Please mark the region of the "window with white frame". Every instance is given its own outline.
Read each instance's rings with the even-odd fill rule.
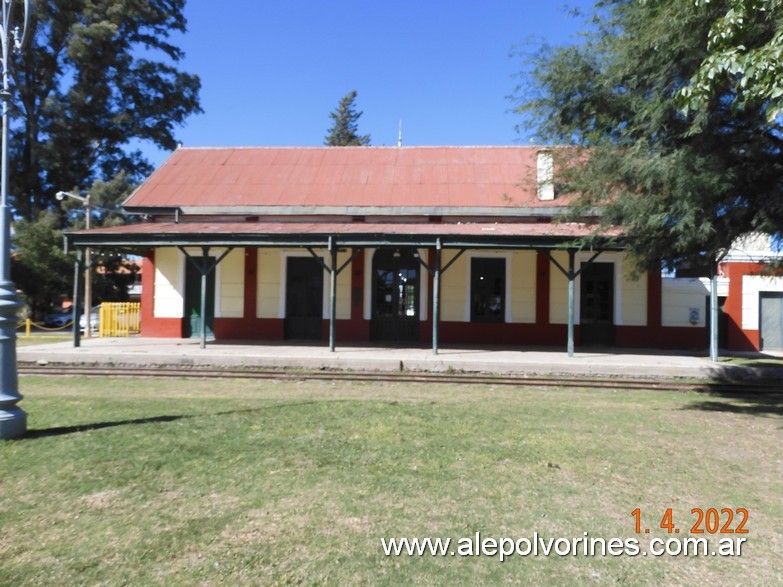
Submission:
[[[506,262],[505,258],[489,257],[472,257],[471,262],[470,321],[475,322],[504,322],[506,310]]]

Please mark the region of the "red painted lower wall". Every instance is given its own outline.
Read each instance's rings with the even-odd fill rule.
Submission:
[[[534,324],[482,323],[448,322],[442,322],[439,327],[440,342],[444,344],[470,344],[493,345],[530,346],[554,346],[565,345],[567,341],[567,325],[548,325],[544,327]]]
[[[441,322],[439,326],[440,345],[469,345],[532,346],[558,347],[567,345],[567,326],[562,324],[551,324],[544,327],[534,324],[526,324]],[[666,327],[654,329],[643,327],[619,326],[615,328],[615,345],[619,348],[649,348],[695,350],[707,349],[707,328]],[[215,337],[219,340],[245,340],[279,342],[284,341],[284,319],[262,319],[216,318],[214,322]],[[370,321],[336,320],[336,337],[338,343],[370,344]],[[180,338],[183,331],[183,320],[173,318],[165,319],[157,318],[152,321],[152,325],[143,330],[143,336]],[[420,346],[429,346],[432,342],[432,321],[423,321],[420,326]],[[329,320],[323,320],[322,342],[328,342]],[[579,346],[579,326],[575,325],[575,344]]]
[[[183,318],[160,318],[158,317],[151,320],[142,318],[141,327],[141,335],[147,337],[170,338],[181,338],[183,335]]]
[[[615,345],[624,348],[631,348],[695,350],[703,350],[708,348],[708,333],[706,327],[657,327],[635,326],[616,326],[615,331]]]
[[[265,319],[255,318],[251,319],[241,318],[214,318],[214,330],[215,338],[219,340],[263,340],[276,341],[283,340],[284,336],[284,321],[277,319]]]

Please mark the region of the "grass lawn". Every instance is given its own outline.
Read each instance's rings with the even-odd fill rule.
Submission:
[[[30,433],[26,439],[1,443],[0,585],[77,584],[191,585],[244,584],[485,584],[783,585],[783,409],[780,396],[755,401],[692,393],[541,389],[350,383],[50,378],[20,377]],[[652,537],[673,538],[658,523],[669,507],[681,536],[690,535],[693,508],[748,508],[746,541],[740,557],[566,556],[510,557],[501,563],[497,556],[384,556],[380,539],[392,537],[490,538],[563,537],[638,538],[644,551]],[[632,513],[637,507],[650,534],[637,534]],[[722,536],[705,534],[713,547]]]

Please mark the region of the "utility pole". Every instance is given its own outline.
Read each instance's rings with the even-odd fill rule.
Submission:
[[[92,299],[92,275],[91,252],[90,247],[85,247],[85,274],[84,272],[85,286],[84,292],[85,304],[84,312],[85,318],[85,337],[91,337],[91,321]],[[89,194],[84,196],[63,191],[59,191],[56,195],[57,201],[62,201],[66,198],[72,198],[81,202],[85,208],[86,220],[86,229],[90,231],[91,225],[91,202]],[[81,325],[74,323],[73,328],[79,328]]]

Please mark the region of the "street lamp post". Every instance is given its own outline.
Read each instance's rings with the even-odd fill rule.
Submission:
[[[91,321],[92,299],[91,255],[91,248],[85,247],[85,271],[84,275],[85,283],[85,289],[84,293],[85,303],[85,337],[91,337]],[[86,228],[88,231],[91,227],[91,203],[89,194],[84,196],[63,191],[58,191],[56,195],[57,200],[62,201],[66,198],[72,198],[80,201],[84,205],[86,217]],[[79,325],[74,321],[73,328],[79,328]],[[76,308],[77,313],[78,315],[78,308]]]
[[[9,62],[11,52],[21,50],[25,42],[28,26],[30,9],[29,0],[24,0],[23,5],[24,12],[21,32],[18,25],[11,28],[15,4],[15,0],[2,0],[2,22],[0,22],[0,43],[2,51],[2,91],[0,95],[2,102],[2,132],[0,150],[0,341],[0,439],[15,439],[26,432],[28,415],[16,405],[22,398],[18,391],[18,376],[16,362],[16,339],[17,311],[20,306],[16,292],[16,288],[10,278],[10,211],[8,203],[8,115],[10,103]]]

